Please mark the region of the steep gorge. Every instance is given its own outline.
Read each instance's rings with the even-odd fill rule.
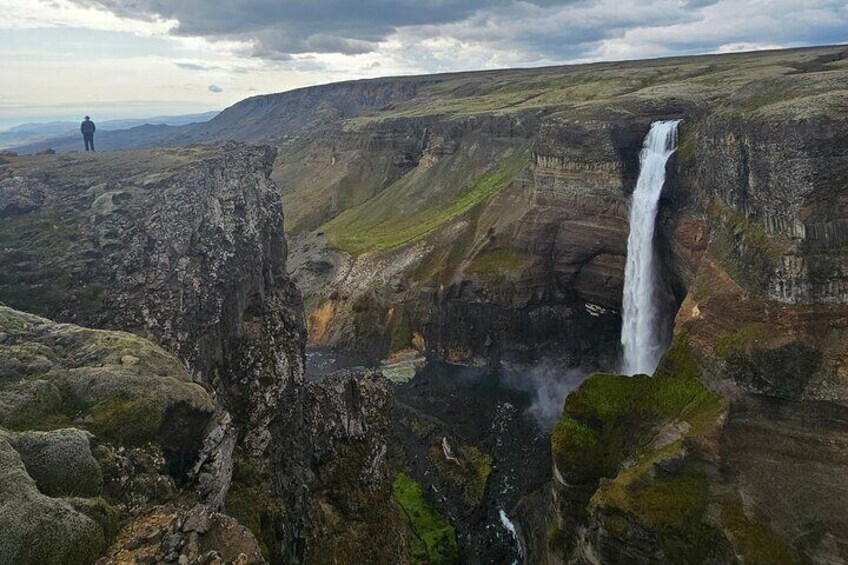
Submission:
[[[411,354],[456,363],[505,368],[529,367],[551,358],[560,366],[615,370],[629,194],[635,183],[639,146],[652,120],[683,118],[680,149],[669,165],[669,182],[661,200],[658,236],[666,309],[676,314],[674,345],[654,381],[594,375],[566,401],[566,417],[554,428],[554,481],[527,496],[516,509],[532,562],[842,562],[845,558],[843,458],[837,454],[844,445],[845,279],[843,240],[846,133],[844,49],[825,53],[798,51],[641,64],[644,75],[663,68],[634,91],[600,94],[602,69],[597,69],[594,99],[575,96],[576,81],[559,85],[572,99],[535,108],[537,96],[504,105],[511,89],[504,83],[463,98],[459,76],[449,97],[431,102],[439,111],[408,106],[418,116],[376,116],[344,121],[341,132],[318,130],[285,142],[275,171],[293,208],[294,273],[307,298],[314,343],[356,352],[388,365]],[[828,493],[828,504],[809,503],[811,492]],[[477,201],[472,196],[489,183],[498,187]],[[802,493],[774,506],[771,501],[799,488]],[[639,66],[615,70],[620,78]],[[301,177],[310,166],[321,175]]]
[[[279,562],[512,562],[518,550],[498,516],[502,510],[516,522],[527,563],[839,563],[848,559],[846,460],[846,185],[848,181],[848,58],[844,47],[340,83],[244,101],[207,123],[125,143],[182,144],[231,138],[274,143],[278,151],[237,146],[115,153],[105,164],[83,156],[7,158],[2,171],[0,300],[14,307],[81,324],[135,331],[172,350],[213,395],[215,422],[191,449],[208,458],[199,491],[210,510],[220,510],[220,478],[235,468],[224,508],[254,532],[257,546]],[[630,195],[637,181],[639,149],[652,121],[682,118],[679,150],[670,160],[657,225],[663,307],[675,314],[673,346],[652,378],[595,373],[577,386],[590,370],[616,371]],[[400,385],[358,370],[324,378],[305,375],[303,314],[296,285],[303,293],[311,343],[383,368]],[[551,438],[523,412],[544,383],[577,370]],[[281,192],[290,247],[287,259],[277,191]],[[559,404],[566,390],[547,392]]]
[[[3,237],[1,295],[8,305],[65,321],[140,334],[155,343],[127,334],[50,328],[48,320],[4,310],[1,398],[4,407],[3,426],[27,435],[32,430],[76,431],[99,459],[90,463],[104,474],[104,487],[89,491],[117,522],[105,535],[109,562],[121,562],[130,556],[151,562],[206,562],[210,550],[223,562],[256,562],[268,557],[276,562],[319,562],[327,552],[348,559],[362,552],[404,552],[407,535],[398,511],[390,502],[386,438],[391,402],[384,384],[368,374],[344,373],[309,384],[304,375],[305,332],[300,294],[288,278],[279,194],[268,176],[275,154],[270,148],[227,145],[92,156],[12,158],[3,163],[0,191]],[[16,563],[61,562],[61,553],[28,553],[26,540],[41,534],[51,543],[64,544],[60,515],[37,526],[29,517],[5,531],[2,557]],[[370,546],[370,527],[397,538],[383,549]],[[84,335],[104,336],[86,346],[57,334]],[[172,378],[195,383],[187,400]],[[42,455],[40,464],[49,468],[63,463]],[[90,562],[91,552],[82,552],[72,562]],[[54,472],[35,467],[30,473]]]

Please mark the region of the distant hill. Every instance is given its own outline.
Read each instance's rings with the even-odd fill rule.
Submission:
[[[75,148],[78,139],[79,122],[69,121],[52,121],[48,122],[25,123],[0,132],[0,149],[13,148],[22,152],[28,152],[29,147],[52,148],[63,148],[72,142]],[[205,122],[215,117],[219,111],[208,112],[180,115],[169,115],[146,118],[120,119],[96,121],[99,134],[109,131],[126,130],[143,126],[179,126]]]
[[[247,98],[225,109],[208,121],[184,125],[146,125],[113,131],[99,131],[96,140],[98,151],[157,146],[172,146],[233,140],[281,145],[290,137],[327,128],[336,129],[340,126],[357,129],[383,120],[408,119],[421,121],[438,117],[466,118],[484,113],[558,112],[577,111],[588,115],[611,104],[631,112],[641,113],[658,97],[677,99],[680,104],[703,106],[710,104],[710,100],[731,97],[739,85],[763,77],[788,73],[813,72],[803,65],[826,65],[817,61],[840,57],[844,47],[819,47],[771,51],[680,57],[521,69],[510,69],[368,79],[333,83]],[[20,144],[12,149],[30,154],[50,147],[60,152],[81,149],[82,140],[75,131],[71,136]]]

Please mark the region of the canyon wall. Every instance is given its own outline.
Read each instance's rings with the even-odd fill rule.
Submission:
[[[10,157],[0,167],[0,210],[2,229],[0,299],[8,306],[92,327],[133,332],[173,352],[167,374],[149,364],[145,350],[157,347],[134,336],[101,338],[99,356],[117,355],[98,372],[96,347],[61,366],[72,373],[90,369],[102,381],[93,392],[83,392],[66,383],[61,372],[45,381],[38,378],[70,345],[41,337],[60,354],[45,352],[44,368],[39,369],[21,344],[36,338],[19,334],[13,313],[4,318],[4,399],[14,408],[4,425],[21,430],[74,427],[95,432],[83,441],[122,460],[125,448],[140,450],[136,458],[153,457],[145,466],[132,459],[114,468],[109,457],[96,463],[110,481],[140,482],[146,471],[172,490],[137,496],[134,490],[92,490],[115,506],[122,533],[100,534],[99,548],[118,561],[126,553],[170,560],[172,553],[200,562],[208,551],[217,551],[226,562],[237,561],[240,548],[250,561],[314,562],[340,544],[350,562],[371,551],[397,551],[402,563],[407,533],[390,498],[384,427],[392,403],[379,379],[357,374],[338,375],[310,385],[304,375],[305,331],[300,294],[286,273],[286,245],[279,194],[269,176],[274,150],[230,144],[219,146],[82,156]],[[349,516],[367,528],[397,532],[390,549],[372,547],[369,538],[351,527],[325,538],[326,530]],[[144,389],[150,371],[196,383],[188,401],[180,388]],[[59,562],[52,557],[20,554],[21,562]],[[145,430],[141,436],[109,432],[114,426]],[[57,404],[69,410],[67,419],[52,416]],[[49,322],[35,317],[22,319],[38,328]],[[361,489],[353,507],[344,501]],[[345,473],[334,471],[345,460]]]

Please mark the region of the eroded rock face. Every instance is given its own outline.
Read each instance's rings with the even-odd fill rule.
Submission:
[[[310,317],[310,338],[315,345],[338,347],[376,360],[412,346],[415,334],[421,334],[426,352],[433,358],[481,364],[502,359],[527,363],[546,355],[568,356],[576,362],[613,364],[627,232],[627,194],[631,187],[645,120],[610,123],[550,119],[540,122],[532,113],[515,116],[483,116],[467,120],[437,121],[386,120],[357,133],[372,140],[417,139],[420,148],[404,178],[374,188],[377,178],[358,175],[357,184],[373,187],[377,194],[361,194],[362,218],[342,216],[328,224],[326,233],[300,235],[294,240],[292,266],[294,277],[314,305]],[[401,206],[414,224],[416,212],[427,219],[469,185],[497,189],[473,211],[463,210],[438,228],[418,234],[415,242],[375,252],[364,249],[352,258],[331,249],[358,243],[352,234],[362,222],[391,224],[393,206]],[[361,163],[396,155],[400,147],[361,142],[357,149],[332,149],[347,160],[336,165],[326,153],[327,141],[308,149],[307,163],[330,159],[322,171],[340,176],[327,179],[327,195],[352,183],[346,162]],[[285,146],[275,173],[284,183],[293,184],[313,169],[289,165]],[[311,217],[298,210],[298,219],[308,228]],[[393,193],[405,193],[402,206]],[[403,234],[407,227],[399,224],[394,229]],[[303,207],[294,197],[291,204]]]
[[[548,562],[592,563],[765,562],[798,563],[838,563],[848,558],[845,491],[846,461],[841,452],[846,442],[845,320],[848,312],[843,294],[845,249],[840,227],[844,219],[848,121],[829,96],[809,96],[762,105],[727,103],[720,112],[683,123],[680,151],[671,172],[661,226],[668,243],[660,250],[686,295],[675,318],[675,344],[650,382],[595,374],[565,401],[565,414],[554,434],[555,469],[552,496],[557,543],[533,547]],[[679,388],[695,373],[704,390],[686,392],[687,404],[661,414],[657,408],[669,409],[672,400],[659,390],[670,375]],[[699,412],[701,394],[709,394],[723,406]],[[637,448],[625,439],[635,426],[646,443]],[[614,461],[608,468],[592,469],[591,461]],[[811,80],[794,74],[786,82]],[[681,357],[683,342],[690,353]],[[574,467],[575,460],[593,454]]]
[[[371,504],[370,495],[376,492],[383,507],[361,520],[366,531],[396,529],[400,540],[406,534],[390,497],[386,453],[387,392],[370,380],[346,396],[331,381],[305,386],[303,371],[305,336],[300,295],[286,274],[286,251],[279,194],[268,176],[275,153],[265,147],[218,146],[91,156],[49,156],[15,159],[0,174],[8,184],[37,187],[43,197],[38,205],[3,224],[1,299],[19,307],[99,327],[118,328],[146,336],[175,353],[175,357],[132,334],[101,332],[54,324],[38,317],[11,313],[3,320],[8,352],[0,361],[0,372],[10,385],[0,399],[14,409],[3,413],[4,425],[26,428],[64,404],[68,393],[94,408],[72,417],[106,443],[97,449],[105,468],[103,491],[112,498],[126,501],[138,510],[124,524],[131,534],[135,524],[178,524],[189,509],[173,496],[190,492],[188,502],[200,504],[205,516],[226,510],[255,532],[247,541],[274,562],[307,562],[324,542],[316,530],[325,520],[318,511],[322,489],[334,489],[333,501],[349,517]],[[124,549],[155,560],[194,542],[189,558],[200,562],[215,548],[225,563],[238,559],[237,552],[228,557],[228,545],[247,531],[231,517],[220,515],[221,532],[198,539],[179,525],[170,528],[171,542],[128,541],[120,536],[111,554],[117,560]],[[346,543],[351,557],[376,551],[369,533]],[[329,471],[337,456],[366,470],[352,477]],[[24,339],[46,349],[19,355],[15,345]],[[344,506],[348,493],[341,482],[360,495],[353,509]],[[151,388],[150,372],[161,376],[162,388]],[[159,446],[151,452],[144,446],[151,438]]]
[[[74,156],[15,162],[21,169],[4,170],[8,182],[36,184],[45,196],[39,208],[15,219],[48,232],[57,221],[61,228],[26,247],[5,249],[2,299],[15,306],[98,327],[120,328],[148,336],[176,353],[197,377],[215,388],[220,401],[234,414],[242,437],[253,453],[263,453],[268,446],[267,426],[284,390],[300,380],[303,336],[299,297],[284,273],[286,249],[279,200],[267,174],[275,153],[267,148],[246,148],[231,144],[216,148],[100,156],[97,161]],[[47,257],[34,263],[35,254]]]
[[[303,532],[303,560],[307,563],[333,562],[353,565],[362,562],[406,564],[415,562],[410,550],[410,535],[405,526],[407,519],[393,501],[392,492],[393,474],[389,463],[393,441],[390,420],[392,397],[388,381],[379,374],[342,371],[323,377],[321,382],[309,383],[306,416],[312,441],[309,447],[311,468],[315,474],[308,506],[309,529]]]
[[[131,537],[137,522],[147,522],[152,514],[175,520],[191,505],[202,501],[189,485],[189,465],[195,460],[214,412],[214,401],[202,386],[193,382],[182,364],[172,355],[152,343],[132,334],[59,324],[0,305],[0,361],[7,369],[0,382],[3,427],[0,431],[0,506],[0,562],[8,564],[89,564],[108,553],[107,562],[126,562],[130,555],[144,562],[163,562],[169,553],[175,562],[183,552],[192,564],[201,562],[198,548],[192,551],[186,540],[155,555],[142,547],[160,541],[162,532],[146,532],[141,540]],[[231,518],[229,527],[203,539],[205,550],[225,557],[220,563],[237,562],[239,552],[262,560],[254,537]],[[203,505],[211,515],[215,510]]]

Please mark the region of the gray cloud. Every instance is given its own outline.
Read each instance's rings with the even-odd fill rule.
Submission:
[[[303,53],[358,55],[379,52],[387,68],[429,71],[601,59],[630,58],[715,51],[734,46],[782,45],[787,46],[844,42],[848,16],[845,0],[773,0],[769,2],[739,2],[735,0],[650,0],[626,3],[614,0],[358,0],[213,0],[70,0],[78,4],[105,9],[122,16],[144,19],[164,18],[178,21],[174,34],[245,42],[251,46],[243,54],[299,69],[322,70],[323,62],[304,62]],[[200,71],[189,63],[181,67]]]
[[[217,85],[213,84],[208,86],[208,90],[211,92],[215,93],[219,93],[223,92],[223,88]]]
[[[176,66],[185,70],[199,71],[203,71],[214,70],[218,69],[219,67],[214,66],[195,63],[187,62],[176,62],[175,64]]]
[[[377,44],[401,27],[444,24],[461,21],[484,10],[513,6],[546,7],[567,5],[588,0],[365,0],[357,2],[346,0],[231,0],[227,2],[200,0],[71,0],[80,5],[105,9],[121,16],[150,20],[157,18],[174,19],[179,23],[173,33],[188,36],[200,36],[216,39],[245,40],[255,42],[255,55],[268,59],[285,60],[286,56],[308,52],[325,53],[359,54],[375,50]]]

